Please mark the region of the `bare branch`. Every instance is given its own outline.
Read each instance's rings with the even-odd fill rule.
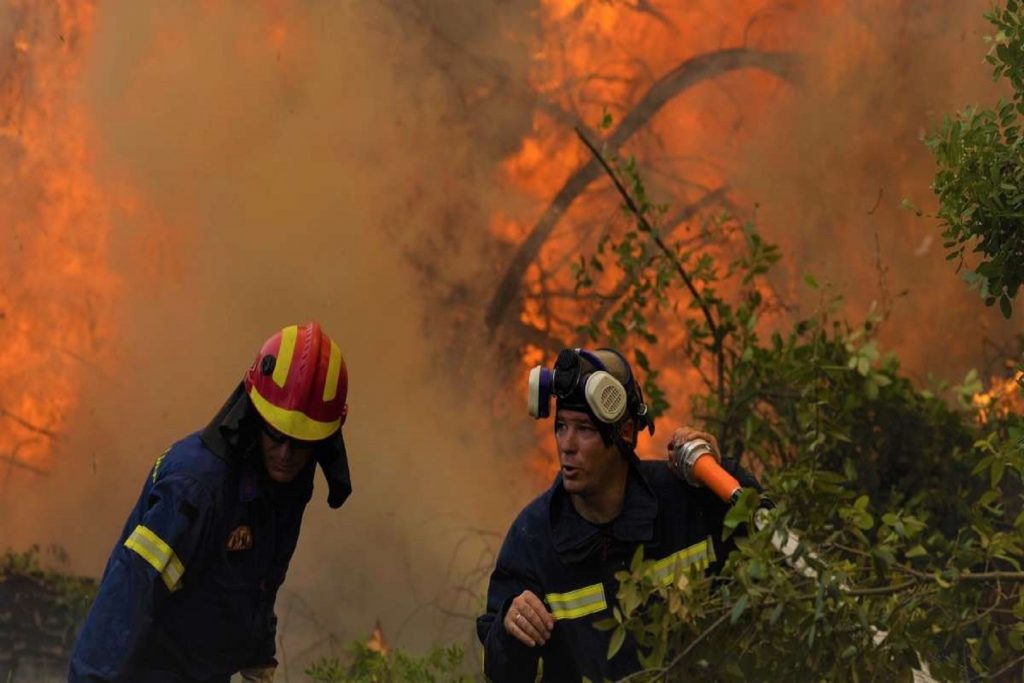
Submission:
[[[750,68],[763,70],[789,80],[793,80],[798,62],[795,56],[784,53],[765,52],[740,48],[730,48],[688,59],[654,83],[604,142],[609,152],[615,153],[627,139],[649,122],[664,105],[689,87],[732,71]],[[601,175],[601,167],[595,159],[590,159],[572,174],[553,199],[526,239],[521,243],[492,297],[486,312],[485,323],[492,334],[507,319],[510,306],[517,300],[522,279],[529,265],[534,261],[563,214],[588,185]]]
[[[38,426],[15,414],[0,407],[0,417],[5,417],[10,420],[29,431],[45,436],[55,441],[59,439],[59,435],[51,430]]]
[[[7,454],[0,454],[0,462],[4,462],[13,467],[21,468],[36,474],[45,476],[49,475],[49,471],[34,465],[32,465],[17,457]]]
[[[649,234],[667,259],[673,264],[685,285],[700,308],[714,340],[713,349],[716,356],[719,400],[724,403],[724,360],[722,350],[722,341],[724,334],[715,321],[713,315],[674,251],[667,246],[647,220],[614,172],[600,153],[585,136],[582,131],[577,130],[578,136],[590,150],[603,169],[609,176],[630,210],[640,223],[642,230]]]

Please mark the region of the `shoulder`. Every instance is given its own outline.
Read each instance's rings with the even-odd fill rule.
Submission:
[[[718,508],[723,504],[707,489],[694,487],[681,480],[670,471],[665,460],[638,460],[637,464],[640,472],[662,505],[667,503],[685,508],[691,508],[695,506],[699,508],[706,507]]]
[[[658,497],[686,495],[688,489],[692,489],[673,474],[668,468],[667,461],[663,460],[646,460],[638,459],[636,462],[639,470],[643,477]]]
[[[549,514],[552,496],[555,488],[560,483],[556,482],[553,486],[535,498],[521,510],[514,520],[507,534],[507,541],[516,542],[534,543],[540,537],[549,535],[550,519]]]
[[[217,490],[230,476],[230,468],[227,462],[213,454],[203,443],[198,433],[194,433],[173,444],[158,456],[149,474],[147,485],[165,490],[169,489],[190,492],[196,497],[205,497]]]

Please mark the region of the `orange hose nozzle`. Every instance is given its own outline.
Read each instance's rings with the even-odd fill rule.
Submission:
[[[692,466],[692,474],[693,478],[715,493],[723,501],[731,503],[737,491],[742,488],[738,480],[721,467],[714,456],[710,452],[698,457]]]

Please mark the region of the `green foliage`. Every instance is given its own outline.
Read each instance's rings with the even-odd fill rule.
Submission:
[[[52,607],[58,611],[69,628],[75,628],[84,618],[95,597],[97,586],[95,581],[75,576],[56,570],[44,569],[40,560],[41,551],[38,545],[33,545],[26,552],[20,553],[9,550],[0,557],[0,583],[19,583],[23,585],[36,587],[48,596],[52,596]],[[59,563],[66,563],[67,557],[62,549],[55,547],[50,552]]]
[[[927,143],[934,154],[939,168],[932,187],[939,200],[938,216],[943,224],[944,246],[949,250],[948,257],[963,266],[966,262],[965,252],[969,246],[981,258],[976,267],[964,277],[978,289],[989,306],[998,300],[1003,315],[1008,318],[1012,311],[1012,302],[1024,278],[1024,231],[1020,228],[1024,215],[1024,140],[1021,133],[1021,117],[1024,113],[1024,7],[1016,0],[1010,1],[986,15],[998,31],[990,38],[991,48],[986,58],[993,67],[993,77],[1007,80],[1012,89],[1010,101],[1000,101],[994,109],[967,108],[952,119],[946,118],[940,129],[928,137]]]
[[[468,683],[474,679],[462,672],[464,655],[461,648],[454,645],[434,648],[422,657],[413,656],[399,650],[393,650],[383,653],[362,642],[355,642],[350,645],[344,658],[326,658],[317,662],[305,672],[314,682],[322,683]]]
[[[997,676],[1024,664],[1024,570],[1024,419],[1013,414],[981,422],[967,400],[953,404],[918,388],[902,373],[898,359],[881,351],[876,333],[885,320],[872,309],[863,322],[852,324],[838,317],[841,300],[808,276],[804,283],[821,295],[816,311],[789,327],[773,318],[763,277],[780,256],[752,226],[721,219],[703,228],[728,233],[737,253],[721,263],[709,248],[666,243],[655,227],[664,210],[647,200],[634,163],[617,166],[631,192],[643,199],[631,203],[637,227],[619,236],[610,231],[593,257],[580,260],[577,289],[589,295],[591,267],[618,268],[630,275],[615,308],[624,324],[586,330],[593,336],[605,332],[619,345],[649,348],[656,341],[647,324],[672,302],[691,297],[681,318],[686,333],[679,349],[705,380],[706,390],[691,397],[694,415],[715,431],[726,455],[743,456],[764,482],[774,506],[766,512],[750,491],[726,517],[726,535],[742,525],[758,531],[740,536],[722,574],[714,579],[686,574],[667,587],[649,580],[649,565],[638,556],[622,576],[616,611],[600,627],[613,630],[612,652],[629,637],[639,644],[645,669],[631,680],[908,680],[923,661],[940,681]],[[964,398],[983,388],[974,374],[957,391]]]

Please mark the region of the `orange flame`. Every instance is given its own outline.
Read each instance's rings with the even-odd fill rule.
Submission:
[[[779,86],[780,76],[755,69],[725,69],[709,83],[695,82],[682,97],[669,97],[639,130],[627,133],[619,129],[643,107],[650,107],[648,95],[659,80],[688,62],[732,47],[744,48],[754,44],[765,52],[791,47],[801,29],[791,18],[811,11],[823,12],[836,3],[749,1],[730,4],[727,11],[713,1],[653,4],[640,0],[618,3],[590,3],[579,0],[542,0],[540,20],[542,31],[532,50],[531,86],[541,103],[534,111],[532,129],[515,154],[505,160],[499,170],[506,186],[534,201],[535,211],[529,216],[494,215],[489,229],[495,238],[515,246],[527,240],[545,209],[552,211],[552,199],[591,159],[572,128],[580,125],[593,141],[621,139],[627,148],[608,151],[655,160],[667,179],[648,175],[649,189],[679,205],[694,205],[726,183],[723,169],[712,160],[743,142],[745,131],[739,124],[723,124],[721,112],[736,110],[732,97],[743,97],[744,116],[754,120],[768,107]],[[551,340],[550,348],[527,347],[522,355],[524,369],[555,353],[558,346],[584,343],[576,327],[585,321],[574,293],[574,277],[569,266],[583,253],[591,253],[600,235],[618,215],[619,198],[610,191],[608,180],[595,176],[557,212],[557,223],[523,273],[521,289],[525,293],[517,318],[522,325]],[[687,394],[701,385],[699,374],[656,351],[651,355],[654,366],[662,369],[661,380],[681,420]],[[656,323],[664,349],[679,348],[681,323],[670,314]],[[558,468],[545,447],[532,466],[545,479]],[[595,273],[596,291],[614,291],[620,273]],[[689,221],[663,227],[674,240],[685,236]],[[664,457],[655,444],[641,439],[641,449],[647,457]],[[537,425],[538,443],[550,443],[549,424]],[[695,220],[723,207],[713,202],[690,216]],[[606,130],[595,130],[607,113],[612,122]]]
[[[1004,379],[998,378],[992,378],[991,385],[988,391],[978,393],[972,396],[972,404],[977,411],[980,424],[986,424],[994,417],[1005,417],[1011,414],[1024,415],[1024,372],[1018,370],[1013,377]]]
[[[4,247],[0,252],[0,326],[5,340],[0,366],[4,390],[0,396],[0,464],[43,473],[49,469],[53,446],[76,402],[83,377],[83,366],[95,362],[108,328],[107,309],[118,283],[108,269],[106,252],[109,233],[108,208],[96,180],[90,174],[90,128],[73,89],[82,68],[82,57],[93,35],[95,6],[91,1],[78,0],[53,3],[12,0],[9,11],[15,22],[0,86],[0,157],[8,171],[0,184],[0,223],[3,227]]]

